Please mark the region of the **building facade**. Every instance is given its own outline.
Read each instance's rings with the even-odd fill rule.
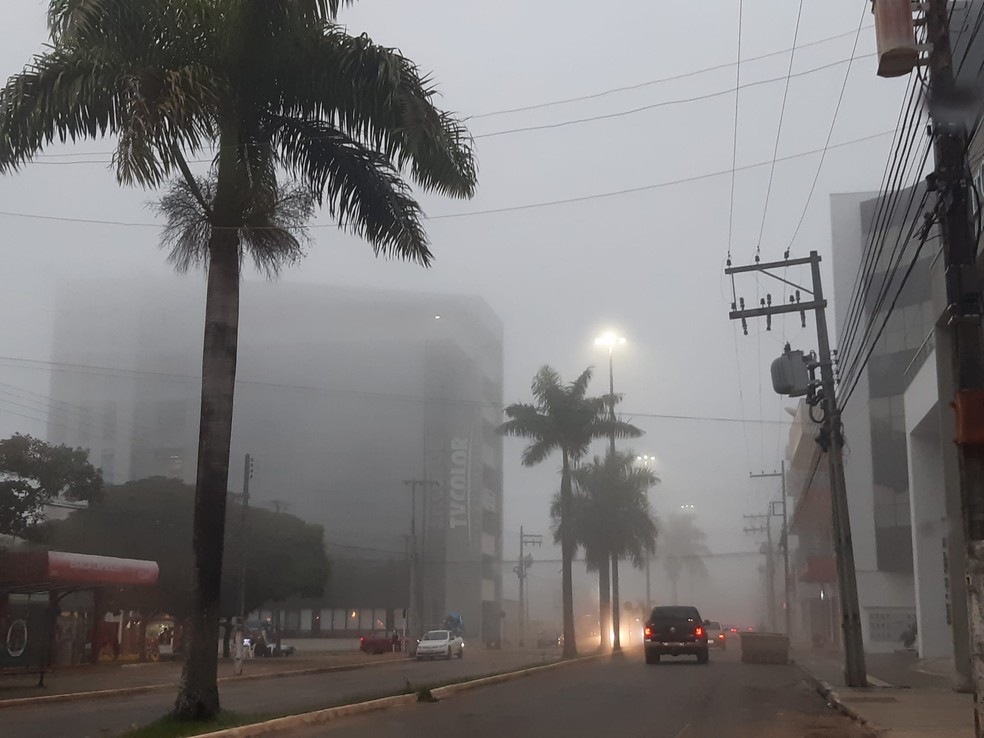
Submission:
[[[495,431],[502,408],[502,327],[498,319],[479,298],[247,281],[243,286],[230,486],[238,491],[243,483],[245,453],[253,457],[250,504],[268,505],[324,526],[326,545],[334,565],[324,598],[280,605],[273,613],[288,632],[327,635],[403,626],[404,611],[421,625],[440,622],[448,611],[461,612],[471,637],[489,641],[501,638],[502,441]],[[177,279],[155,283],[66,284],[57,312],[50,396],[74,413],[66,419],[52,414],[48,429],[51,440],[85,446],[110,483],[158,475],[194,482],[197,451],[204,286],[197,279]],[[416,565],[409,564],[416,541]]]

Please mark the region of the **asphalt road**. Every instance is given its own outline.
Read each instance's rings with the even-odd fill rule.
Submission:
[[[549,659],[554,661],[559,654],[551,653],[542,657],[536,653],[476,650],[467,653],[463,660],[418,662],[408,659],[364,669],[324,674],[262,679],[220,685],[220,699],[224,709],[242,713],[276,716],[325,708],[343,702],[392,694],[403,690],[408,681],[416,687],[505,671]],[[14,738],[108,738],[119,734],[134,726],[148,723],[167,713],[173,704],[177,690],[164,690],[159,692],[108,699],[85,700],[3,709],[0,713],[0,736]]]
[[[343,720],[290,733],[293,738],[373,738],[431,738],[456,735],[480,738],[563,736],[567,738],[614,736],[621,738],[859,738],[866,734],[855,724],[827,708],[822,700],[807,688],[797,666],[742,665],[736,653],[712,654],[709,666],[695,665],[693,658],[666,659],[659,665],[646,666],[638,649],[623,658],[588,661],[519,680],[459,694],[436,703],[420,703],[403,708]]]

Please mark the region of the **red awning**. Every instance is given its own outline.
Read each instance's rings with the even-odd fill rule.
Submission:
[[[39,590],[41,585],[55,587],[73,586],[152,585],[158,583],[159,565],[153,561],[140,560],[53,551],[15,551],[0,554],[0,584],[15,589],[26,587]]]
[[[836,560],[831,556],[812,556],[807,558],[807,565],[806,569],[799,577],[799,581],[806,583],[835,583],[837,580]]]

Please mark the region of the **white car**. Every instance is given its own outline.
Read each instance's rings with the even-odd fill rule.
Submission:
[[[431,630],[424,634],[417,645],[416,654],[416,659],[421,660],[425,658],[440,658],[451,659],[453,655],[463,659],[464,643],[462,638],[447,630]]]

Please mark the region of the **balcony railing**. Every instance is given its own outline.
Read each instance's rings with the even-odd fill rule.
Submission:
[[[904,371],[904,387],[907,389],[911,382],[925,363],[927,359],[933,352],[935,348],[935,329],[932,329]]]

